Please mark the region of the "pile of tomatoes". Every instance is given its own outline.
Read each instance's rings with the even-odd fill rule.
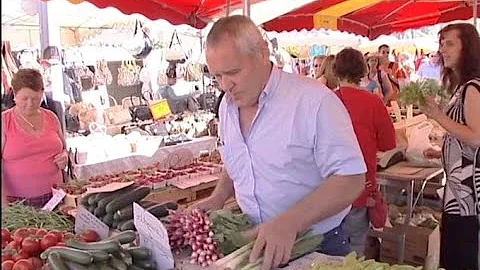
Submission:
[[[2,270],[35,270],[42,269],[44,263],[39,257],[41,253],[50,247],[57,246],[65,246],[65,242],[73,238],[85,242],[94,242],[98,240],[98,235],[95,231],[89,230],[79,235],[75,235],[70,232],[63,232],[56,230],[52,230],[48,231],[44,229],[28,228],[20,228],[11,233],[8,229],[2,228],[1,230],[2,252]]]

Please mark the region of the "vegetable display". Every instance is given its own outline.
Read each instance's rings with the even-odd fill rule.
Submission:
[[[413,81],[409,83],[402,87],[400,94],[400,99],[403,103],[408,104],[412,104],[418,106],[425,105],[425,97],[428,96],[439,98],[441,104],[447,97],[447,92],[436,80],[430,79],[425,79],[423,80]]]
[[[75,239],[66,240],[66,246],[60,247],[51,247],[41,253],[40,258],[46,260],[49,270],[85,270],[89,269],[110,270],[126,270],[131,269],[148,270],[152,270],[156,269],[156,265],[151,256],[151,252],[149,248],[135,246],[136,234],[134,231],[125,231],[100,241],[92,242],[82,242]]]
[[[142,200],[150,193],[150,189],[151,188],[134,184],[116,191],[100,193],[94,193],[88,194],[82,198],[81,203],[83,206],[100,219],[109,227],[122,231],[131,230],[135,230],[133,218],[133,202],[137,203],[157,218],[162,218],[167,216],[170,210],[178,210],[178,206],[175,202],[158,203]]]
[[[39,211],[30,206],[24,205],[22,201],[12,203],[7,207],[2,207],[2,212],[1,227],[13,231],[17,229],[26,227],[53,230],[68,231],[73,229],[73,222],[68,217],[57,212]]]
[[[34,270],[41,269],[44,263],[40,256],[41,253],[47,250],[61,250],[66,249],[65,245],[65,241],[73,241],[92,242],[98,240],[98,235],[96,232],[88,230],[81,234],[75,235],[69,232],[54,230],[49,231],[44,229],[30,228],[21,228],[17,229],[11,233],[8,229],[2,227],[2,270],[17,269]],[[77,258],[80,260],[83,258],[79,257]]]
[[[321,262],[316,262],[312,264],[312,270],[368,270],[372,269],[377,270],[420,270],[424,268],[421,266],[416,267],[408,265],[390,265],[386,263],[381,263],[374,260],[365,260],[363,257],[359,259],[356,258],[357,256],[355,252],[352,252],[344,258],[343,263],[336,264]]]

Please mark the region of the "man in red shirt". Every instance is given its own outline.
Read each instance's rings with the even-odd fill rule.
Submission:
[[[370,227],[367,210],[367,207],[372,207],[372,205],[367,205],[367,200],[377,188],[376,179],[376,169],[377,167],[376,156],[377,151],[386,151],[395,148],[395,131],[390,117],[382,101],[378,96],[363,89],[359,86],[361,79],[365,76],[367,69],[362,53],[354,49],[348,48],[341,51],[336,57],[335,68],[335,72],[340,81],[340,88],[335,92],[342,101],[350,115],[355,133],[367,166],[366,183],[365,189],[361,196],[353,203],[352,208],[346,219],[347,228],[350,235],[351,247],[352,251],[356,251],[360,257],[364,254],[365,243],[367,234]]]

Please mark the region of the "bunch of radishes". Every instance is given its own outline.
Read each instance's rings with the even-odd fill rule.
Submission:
[[[204,267],[210,266],[214,262],[220,258],[218,244],[214,239],[214,234],[212,230],[213,223],[210,220],[207,215],[198,210],[194,210],[190,212],[171,211],[168,220],[167,229],[171,248],[178,254],[184,249],[190,247],[192,251],[191,256],[191,263],[200,265]]]

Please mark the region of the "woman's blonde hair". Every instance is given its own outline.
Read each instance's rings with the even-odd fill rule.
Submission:
[[[324,59],[320,68],[320,76],[324,76],[326,80],[326,86],[331,89],[336,89],[339,85],[338,77],[336,76],[334,71],[335,57],[334,55],[329,55]]]

